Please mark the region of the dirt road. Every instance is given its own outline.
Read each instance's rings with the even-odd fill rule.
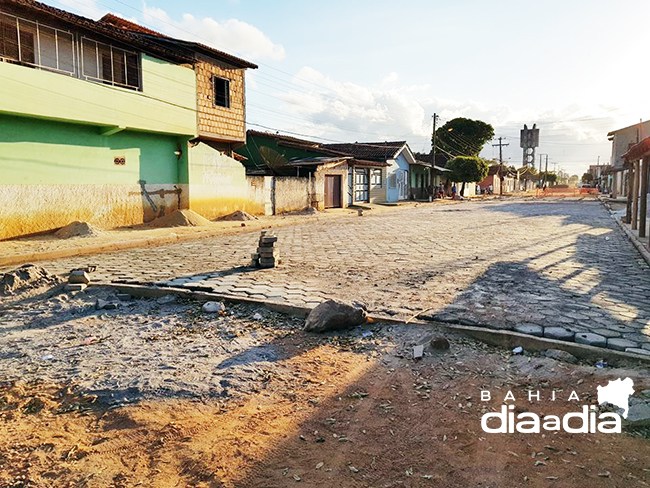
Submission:
[[[650,482],[650,444],[643,431],[632,434],[485,434],[481,429],[481,415],[499,409],[508,390],[514,392],[516,409],[546,415],[579,411],[582,405],[596,404],[596,386],[619,377],[633,377],[636,392],[650,388],[646,370],[632,368],[627,370],[597,369],[590,365],[573,365],[537,356],[519,356],[451,335],[450,350],[427,350],[422,361],[412,360],[412,347],[436,331],[417,325],[370,324],[340,335],[322,336],[303,333],[295,319],[275,316],[260,323],[241,309],[233,321],[256,332],[258,343],[249,346],[273,349],[272,357],[242,356],[241,343],[233,349],[232,357],[249,358],[238,366],[263,373],[238,376],[236,389],[208,388],[189,392],[149,389],[124,406],[110,401],[109,392],[93,392],[76,384],[74,361],[70,365],[68,381],[52,381],[46,368],[27,371],[22,379],[8,376],[10,358],[0,360],[5,381],[0,390],[0,486],[107,487],[278,487],[295,486],[353,487],[434,486],[457,487],[574,487],[648,486]],[[203,370],[206,359],[199,347],[191,357],[191,349],[185,349],[182,357],[166,359],[183,385],[189,377],[213,385]],[[173,341],[219,340],[219,326],[209,326],[197,319],[203,325],[185,336],[170,334],[184,325],[168,321],[165,330]],[[114,370],[103,372],[128,384],[127,374],[140,374],[127,367],[130,353],[114,348]],[[160,303],[135,304],[143,318],[160,322]],[[123,308],[110,320],[122,328],[131,308]],[[180,306],[182,317],[201,306],[190,302],[166,307]],[[482,403],[480,390],[491,390],[494,399]],[[55,334],[61,324],[39,330],[41,335]],[[528,391],[540,392],[541,401],[528,402]],[[141,348],[158,347],[144,335]],[[578,393],[580,401],[567,401],[572,389]],[[147,376],[146,364],[139,365],[141,375]],[[554,389],[558,400],[549,401]],[[110,337],[104,341],[118,341],[121,337]]]

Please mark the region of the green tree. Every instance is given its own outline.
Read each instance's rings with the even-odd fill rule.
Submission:
[[[590,184],[593,180],[593,175],[589,172],[587,172],[583,174],[581,178],[582,183],[586,184]]]
[[[472,182],[479,182],[487,177],[489,170],[489,166],[486,161],[476,156],[458,156],[448,161],[446,168],[450,170],[449,177],[450,180],[456,182],[462,182],[462,187],[459,194],[464,195],[465,183]]]
[[[540,179],[547,184],[555,184],[558,180],[558,175],[554,172],[541,172],[540,175]]]
[[[568,178],[568,183],[572,185],[577,185],[580,179],[578,175],[571,175],[569,179]]]
[[[481,121],[464,118],[456,118],[449,121],[436,130],[436,149],[448,154],[455,156],[478,156],[487,141],[494,137],[494,130],[491,125]]]

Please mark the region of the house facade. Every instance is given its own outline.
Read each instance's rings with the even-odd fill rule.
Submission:
[[[0,239],[51,230],[79,219],[105,228],[144,222],[181,208],[192,208],[210,218],[241,205],[241,189],[246,185],[244,168],[232,157],[235,146],[244,144],[244,70],[255,65],[207,47],[161,36],[128,22],[121,25],[110,16],[96,22],[31,0],[0,0],[0,151]],[[232,182],[220,189],[215,180]]]
[[[323,144],[321,148],[354,158],[349,162],[348,185],[349,189],[348,198],[348,205],[360,203],[390,203],[411,199],[411,188],[410,173],[411,165],[419,164],[405,141],[386,142],[352,143]]]
[[[247,144],[237,149],[246,169],[249,182],[254,186],[265,186],[269,187],[272,210],[266,214],[273,214],[303,210],[310,207],[320,210],[328,208],[343,208],[348,206],[348,178],[351,160],[350,156],[323,148],[319,143],[298,138],[271,133],[249,130],[247,134]],[[264,183],[264,177],[268,182]]]
[[[627,196],[628,190],[628,170],[624,156],[631,147],[643,140],[646,136],[650,135],[650,120],[637,124],[613,131],[608,133],[608,138],[612,143],[612,151],[610,161],[610,168],[606,171],[609,177],[608,183],[613,198],[620,196]]]
[[[517,174],[506,170],[503,171],[503,180],[501,177],[499,164],[494,164],[489,167],[488,176],[483,180],[477,184],[482,194],[486,193],[491,185],[493,194],[511,193],[518,191],[519,183],[517,176]],[[503,184],[503,192],[501,191]]]

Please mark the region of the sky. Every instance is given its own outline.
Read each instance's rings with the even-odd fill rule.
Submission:
[[[558,169],[581,176],[591,164],[607,164],[612,152],[606,133],[650,118],[650,97],[644,96],[650,73],[650,63],[643,61],[650,6],[649,0],[546,0],[534,3],[508,0],[396,1],[197,0],[185,2],[166,0],[46,0],[48,4],[96,19],[108,11],[171,36],[201,42],[256,63],[260,68],[246,72],[247,121],[251,129],[277,131],[324,142],[406,140],[414,152],[429,152],[433,113],[440,115],[440,124],[459,116],[489,122],[507,145],[503,149],[504,162],[519,167],[523,163],[518,130],[536,123],[541,132],[537,154],[548,155],[549,170]],[[497,140],[489,142],[480,155],[487,158],[498,157]]]

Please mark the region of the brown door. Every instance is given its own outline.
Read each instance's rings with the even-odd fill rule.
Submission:
[[[325,175],[325,208],[336,208],[341,207],[341,175]]]

